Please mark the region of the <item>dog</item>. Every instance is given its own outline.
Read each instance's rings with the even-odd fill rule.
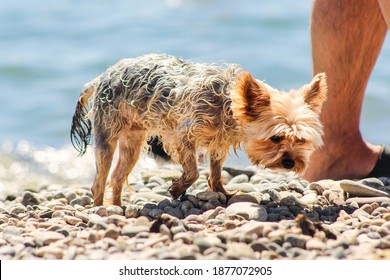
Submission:
[[[234,64],[221,65],[193,63],[173,56],[162,54],[150,54],[131,59],[124,59],[107,69],[104,73],[85,85],[78,100],[71,127],[71,142],[81,155],[85,153],[88,146],[91,142],[93,128],[96,163],[96,173],[92,188],[92,192],[95,206],[102,205],[106,182],[113,158],[114,152],[119,145],[119,158],[109,183],[113,193],[112,204],[120,206],[122,188],[146,144],[149,138],[158,137],[168,155],[182,166],[183,172],[181,177],[173,181],[169,191],[173,198],[179,198],[200,177],[197,168],[197,149],[206,149],[210,160],[209,190],[226,193],[224,189],[221,174],[222,166],[231,148],[235,151],[244,148],[251,162],[271,169],[293,171],[301,175],[308,165],[310,153],[322,145],[323,128],[318,118],[327,93],[326,76],[324,72],[315,76],[310,83],[297,90],[286,92],[279,91],[255,79],[249,72]]]

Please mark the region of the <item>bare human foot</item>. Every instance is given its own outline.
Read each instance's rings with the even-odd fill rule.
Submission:
[[[311,157],[309,166],[304,176],[305,179],[311,182],[323,179],[331,179],[335,180],[346,179],[360,179],[366,177],[373,169],[378,159],[381,150],[381,146],[375,146],[362,140],[360,137],[358,140],[354,139],[351,141],[341,141],[335,144],[329,144],[314,152]]]

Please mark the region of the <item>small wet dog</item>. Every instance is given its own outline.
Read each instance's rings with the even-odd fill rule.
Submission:
[[[164,148],[171,158],[182,165],[183,171],[181,178],[173,181],[169,191],[173,198],[183,195],[199,176],[197,168],[197,150],[202,148],[207,150],[210,160],[210,176],[208,180],[210,190],[225,193],[221,176],[222,166],[230,149],[244,148],[252,164],[260,164],[267,168],[294,171],[299,174],[303,173],[307,166],[311,152],[322,144],[322,127],[319,116],[327,91],[325,73],[317,74],[310,83],[295,91],[281,92],[253,78],[250,73],[235,65],[220,66],[192,63],[169,55],[151,54],[131,59],[123,59],[90,82],[85,85],[78,101],[72,123],[71,134],[72,143],[81,155],[85,153],[87,146],[91,141],[93,123],[96,164],[96,174],[92,188],[95,205],[102,205],[106,182],[115,150],[119,145],[119,157],[118,162],[111,176],[110,185],[113,191],[113,204],[121,206],[121,191],[149,138],[158,136]]]

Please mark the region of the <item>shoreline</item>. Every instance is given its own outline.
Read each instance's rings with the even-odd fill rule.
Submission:
[[[344,180],[340,181],[324,180],[309,184],[289,173],[256,170],[255,174],[237,170],[223,171],[227,191],[240,190],[238,194],[229,199],[221,193],[207,191],[208,168],[200,170],[200,177],[180,200],[172,200],[167,191],[171,180],[181,175],[178,169],[143,170],[140,180],[130,180],[129,184],[136,192],[131,192],[130,188],[124,188],[122,198],[123,206],[92,206],[92,196],[88,186],[73,184],[68,186],[56,184],[42,186],[36,191],[19,191],[0,202],[0,259],[160,259],[281,259],[285,260],[300,259],[390,259],[390,180],[385,178],[356,181]],[[110,190],[105,193],[105,199],[110,200]]]

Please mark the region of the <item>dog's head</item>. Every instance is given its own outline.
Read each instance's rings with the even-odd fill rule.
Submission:
[[[311,153],[322,144],[323,129],[319,117],[327,93],[326,76],[324,72],[314,77],[310,83],[297,90],[286,92],[279,91],[253,78],[249,72],[244,72],[237,78],[235,88],[232,93],[232,108],[234,116],[240,127],[242,142],[248,156],[253,164],[259,164],[272,169],[293,171],[299,174],[303,174],[307,167]]]

